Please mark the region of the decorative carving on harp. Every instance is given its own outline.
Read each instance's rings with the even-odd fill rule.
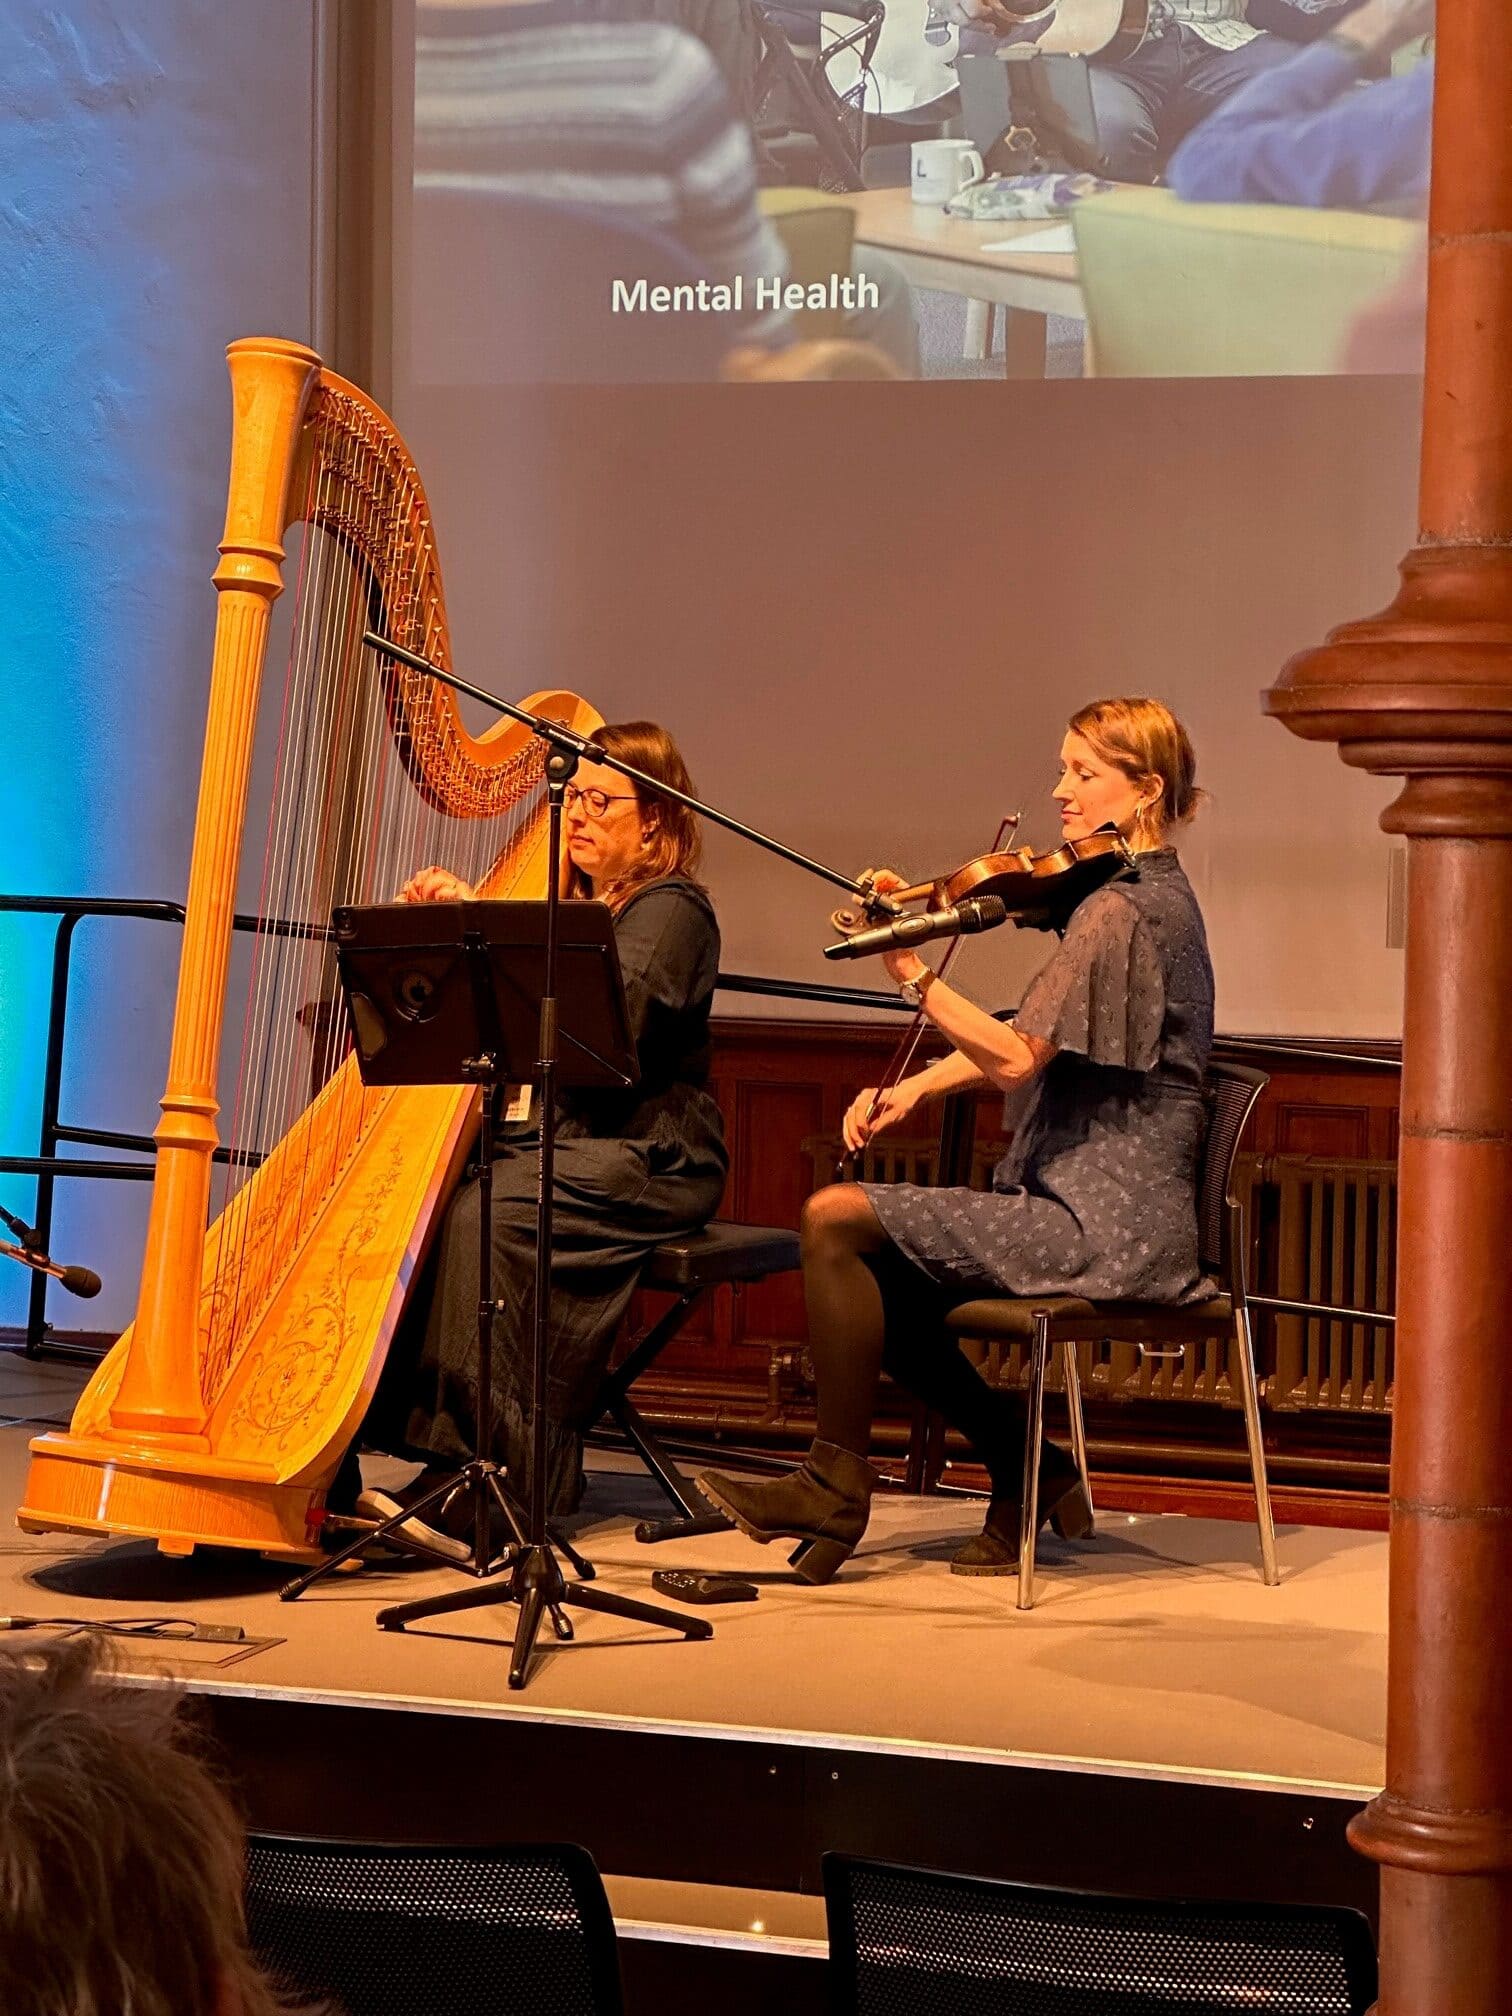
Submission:
[[[230,345],[234,433],[208,717],[171,1047],[137,1316],[84,1391],[68,1431],[35,1439],[20,1525],[148,1534],[171,1554],[208,1542],[311,1555],[324,1489],[363,1418],[417,1267],[471,1136],[476,1094],[463,1087],[364,1089],[348,1053],[340,1014],[307,1011],[337,998],[324,926],[335,903],[390,899],[416,866],[442,861],[495,897],[543,895],[545,830],[541,749],[525,729],[506,723],[474,738],[439,682],[380,661],[359,642],[369,622],[443,666],[450,665],[440,571],[426,498],[408,451],[381,410],[301,345],[251,338]],[[274,776],[256,900],[259,912],[314,928],[256,938],[240,1027],[234,1009],[222,1064],[243,831],[254,768],[271,751]],[[295,588],[285,684],[263,680],[273,605],[284,586],[286,536]],[[585,733],[600,719],[578,696],[550,691],[525,703]],[[231,1084],[229,1139],[247,1158],[215,1162],[219,1081]]]

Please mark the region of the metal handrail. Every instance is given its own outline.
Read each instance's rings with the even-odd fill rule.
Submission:
[[[40,1246],[46,1251],[51,1237],[55,1186],[57,1179],[140,1180],[152,1176],[152,1165],[58,1157],[56,1149],[66,1144],[125,1149],[150,1155],[156,1151],[151,1138],[113,1131],[65,1126],[59,1116],[73,940],[78,924],[87,919],[125,919],[183,924],[185,907],[167,900],[74,896],[0,895],[0,914],[53,916],[58,920],[54,935],[38,1155],[31,1157],[0,1156],[0,1173],[33,1176],[37,1184],[34,1222]],[[329,938],[329,927],[304,921],[236,913],[232,920],[234,930],[281,937]],[[25,1349],[34,1356],[46,1332],[47,1275],[34,1271],[30,1287]],[[214,1161],[245,1163],[254,1159],[251,1152],[221,1147],[214,1152]]]
[[[147,1180],[154,1173],[151,1159],[138,1163],[60,1157],[55,1150],[64,1145],[101,1147],[154,1156],[156,1143],[146,1135],[68,1125],[59,1116],[73,939],[78,923],[90,918],[184,923],[184,905],[166,900],[75,896],[0,895],[0,914],[43,915],[59,919],[54,937],[38,1154],[30,1157],[0,1156],[0,1175],[34,1176],[37,1186],[34,1220],[40,1246],[46,1251],[51,1235],[56,1182],[60,1179]],[[913,1014],[894,992],[720,972],[715,985],[724,992],[894,1013]],[[1396,1060],[1274,1039],[1220,1036],[1217,1041],[1228,1055],[1252,1053],[1400,1068]],[[232,915],[233,930],[264,936],[330,939],[330,926],[239,912]],[[47,1275],[32,1274],[24,1350],[34,1357],[46,1334]],[[257,1166],[259,1151],[222,1145],[212,1153],[215,1163]],[[1318,1308],[1307,1313],[1349,1315],[1369,1313]]]
[[[1280,1313],[1322,1318],[1335,1321],[1351,1320],[1367,1325],[1394,1326],[1397,1319],[1394,1312],[1353,1308],[1348,1306],[1323,1304],[1260,1294],[1246,1294],[1247,1306]]]
[[[57,1180],[148,1180],[154,1173],[151,1158],[139,1163],[59,1156],[58,1147],[71,1145],[123,1150],[152,1158],[156,1144],[150,1136],[62,1123],[60,1105],[74,932],[85,919],[123,919],[183,924],[184,905],[166,900],[75,896],[0,895],[0,914],[52,916],[58,920],[54,936],[38,1153],[33,1156],[0,1156],[0,1174],[35,1177],[37,1187],[33,1218],[40,1246],[47,1251],[51,1236]],[[827,1005],[912,1013],[895,993],[770,979],[760,976],[721,973],[716,984],[729,991],[784,999],[804,999]],[[330,927],[299,920],[234,913],[233,929],[262,936],[330,939]],[[30,1285],[25,1351],[34,1357],[45,1339],[48,1276],[34,1272]],[[215,1163],[256,1167],[262,1158],[258,1151],[222,1145],[212,1152]]]

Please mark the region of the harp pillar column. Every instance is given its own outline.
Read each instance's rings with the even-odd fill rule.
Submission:
[[[237,883],[262,668],[272,603],[282,591],[283,538],[298,429],[320,360],[303,345],[271,339],[247,339],[229,346],[233,402],[232,470],[221,562],[214,575],[218,604],[207,725],[167,1082],[163,1097],[144,1266],[121,1384],[111,1411],[112,1426],[152,1440],[198,1438],[206,1417],[199,1376],[202,1277],[218,1109],[216,1092]]]
[[[1440,0],[1419,544],[1403,564],[1399,597],[1381,616],[1347,624],[1287,666],[1265,706],[1299,736],[1337,742],[1344,761],[1406,782],[1381,824],[1407,838],[1409,892],[1401,1123],[1397,1362],[1393,1458],[1386,1791],[1353,1824],[1353,1844],[1381,1865],[1381,2016],[1492,2016],[1512,2008],[1512,1311],[1512,11],[1503,0]]]

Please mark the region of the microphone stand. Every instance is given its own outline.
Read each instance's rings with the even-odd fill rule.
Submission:
[[[0,1240],[0,1257],[12,1258],[34,1272],[56,1279],[66,1291],[83,1299],[89,1299],[98,1294],[102,1284],[99,1276],[89,1269],[58,1263],[38,1247],[30,1244],[14,1245]]]
[[[552,1249],[556,1123],[558,923],[561,899],[562,819],[565,787],[582,759],[616,770],[649,794],[671,799],[853,895],[866,896],[865,886],[604,752],[589,739],[458,678],[376,632],[365,631],[364,644],[526,725],[545,744],[548,799],[547,904],[537,1083],[540,1100],[537,1244],[532,1347],[531,1478],[526,1525],[512,1553],[508,1599],[520,1606],[509,1671],[510,1688],[524,1687],[542,1618],[548,1616],[560,1637],[570,1636],[561,1606],[576,1605],[675,1629],[688,1638],[712,1636],[710,1624],[579,1584],[568,1589],[553,1550],[546,1505],[547,1431],[546,1407],[550,1335],[550,1257]],[[376,1618],[382,1628],[401,1629],[410,1621],[502,1600],[486,1586],[386,1608]],[[480,1435],[492,1439],[491,1399],[486,1386],[488,1359],[485,1338],[479,1392]],[[592,1567],[564,1547],[580,1578],[591,1577]],[[482,1573],[485,1539],[475,1533],[476,1569]],[[483,1153],[491,1153],[491,1138],[484,1137]]]
[[[649,794],[676,802],[716,825],[894,916],[901,908],[890,899],[876,896],[868,885],[806,855],[704,801],[660,781],[626,761],[612,755],[586,737],[470,683],[371,630],[365,630],[362,644],[530,728],[550,749],[609,768],[631,780]]]

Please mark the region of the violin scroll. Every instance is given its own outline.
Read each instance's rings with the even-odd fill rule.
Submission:
[[[855,904],[840,907],[831,913],[830,924],[839,936],[849,937],[899,914],[902,905],[894,896],[895,891],[906,892],[904,878],[893,870],[867,868],[857,878],[858,900]]]

